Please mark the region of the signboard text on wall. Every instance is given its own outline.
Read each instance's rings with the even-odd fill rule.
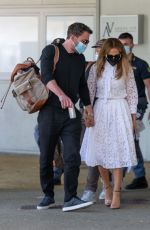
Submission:
[[[143,35],[144,19],[144,15],[106,15],[100,17],[100,37],[103,38],[116,37],[116,38],[122,33],[127,32],[132,34],[134,39],[134,43],[137,44],[139,44],[143,43]]]

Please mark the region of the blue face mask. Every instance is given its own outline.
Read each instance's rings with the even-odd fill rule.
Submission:
[[[95,61],[97,61],[99,56],[99,54],[97,53],[95,53]]]
[[[81,54],[82,53],[86,50],[87,46],[81,42],[80,43],[79,41],[77,45],[75,45],[75,49],[77,52],[77,53]]]
[[[132,52],[132,48],[128,47],[130,46],[125,45],[124,48],[127,55],[131,53]]]

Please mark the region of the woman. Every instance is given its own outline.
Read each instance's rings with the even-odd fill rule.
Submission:
[[[113,209],[120,208],[120,191],[122,179],[122,167],[130,167],[137,164],[133,133],[136,127],[136,115],[137,101],[138,99],[136,86],[133,73],[126,56],[123,46],[119,40],[114,38],[109,38],[104,43],[96,64],[92,67],[89,75],[88,84],[90,92],[91,102],[95,100],[94,107],[94,111],[95,127],[87,128],[86,130],[81,148],[81,156],[83,161],[85,161],[88,166],[99,166],[99,170],[104,184],[105,192],[105,205],[109,206]],[[109,170],[112,170],[114,181],[113,193],[109,180]],[[93,115],[89,113],[89,117],[85,117],[85,122]]]

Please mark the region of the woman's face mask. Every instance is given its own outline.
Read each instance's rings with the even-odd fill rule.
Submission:
[[[115,66],[121,59],[121,54],[117,54],[113,56],[114,55],[108,55],[110,54],[106,55],[106,60],[113,66]]]
[[[87,46],[88,45],[86,45],[80,41],[81,42],[79,42],[75,45],[75,49],[77,53],[81,54],[82,53],[86,50]]]

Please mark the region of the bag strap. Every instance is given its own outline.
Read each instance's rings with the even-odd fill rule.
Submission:
[[[1,104],[0,109],[2,109],[4,105],[8,94],[12,84],[12,81],[10,81],[9,85],[4,95],[1,100]]]
[[[59,49],[56,45],[52,44],[50,45],[53,45],[55,49],[54,60],[53,72],[53,74],[56,68],[56,65],[59,59]]]

